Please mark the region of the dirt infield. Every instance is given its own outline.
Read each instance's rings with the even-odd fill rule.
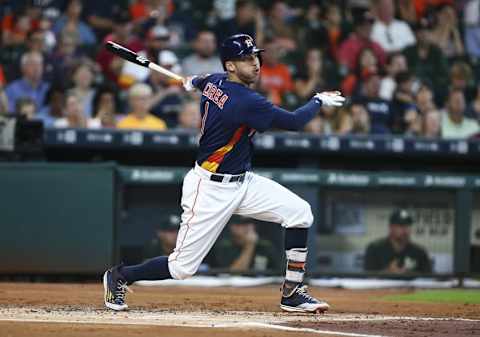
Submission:
[[[131,309],[127,312],[117,313],[105,310],[103,304],[103,290],[101,284],[64,284],[0,283],[0,336],[18,337],[29,336],[71,336],[75,337],[126,336],[222,336],[237,336],[241,334],[248,337],[282,336],[347,336],[356,337],[393,336],[480,336],[480,305],[392,302],[381,300],[384,295],[409,292],[406,290],[353,291],[334,289],[310,289],[313,294],[325,299],[332,305],[332,309],[325,315],[294,315],[281,312],[278,306],[279,296],[279,286],[248,288],[133,287],[134,294],[129,294],[128,302]]]

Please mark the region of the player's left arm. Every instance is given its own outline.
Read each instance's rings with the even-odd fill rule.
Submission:
[[[283,109],[274,105],[262,96],[258,94],[251,99],[246,109],[244,109],[247,113],[243,117],[242,122],[252,127],[261,132],[271,128],[275,128],[294,131],[302,130],[309,121],[314,118],[322,105],[329,106],[341,106],[346,99],[341,96],[339,92],[323,92],[315,95],[311,100],[301,107],[292,112]]]
[[[272,127],[288,130],[302,130],[308,122],[312,120],[318,112],[321,106],[333,106],[338,107],[343,105],[345,98],[337,91],[326,92],[318,93],[313,96],[311,100],[301,107],[292,112],[290,112],[281,108],[277,107],[272,122]]]

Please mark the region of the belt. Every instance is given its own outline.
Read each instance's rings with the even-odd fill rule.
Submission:
[[[238,175],[224,176],[226,175],[212,174],[210,175],[210,179],[211,181],[220,182],[226,182],[224,183],[233,182],[243,182],[245,178],[245,173]]]
[[[245,179],[246,172],[244,173],[232,175],[230,174],[219,174],[213,173],[203,168],[197,163],[195,163],[194,171],[200,176],[205,179],[211,180],[211,181],[223,183],[236,182],[243,182]]]

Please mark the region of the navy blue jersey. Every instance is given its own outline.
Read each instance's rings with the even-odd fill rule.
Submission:
[[[387,134],[391,133],[391,127],[393,123],[393,116],[390,102],[380,98],[359,97],[358,102],[364,105],[370,116],[371,123],[370,134]]]
[[[264,97],[251,89],[241,84],[227,80],[227,75],[223,73],[209,75],[205,77],[197,77],[192,80],[193,85],[202,91],[200,112],[202,119],[197,164],[211,172],[230,174],[239,174],[251,169],[251,163],[253,148],[252,138],[256,131],[262,132],[272,127],[278,127],[288,129],[298,129],[297,125],[302,126],[313,117],[322,102],[313,99],[296,114],[287,111],[275,106]]]

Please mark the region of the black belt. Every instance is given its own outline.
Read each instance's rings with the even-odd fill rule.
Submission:
[[[213,174],[210,176],[210,180],[212,181],[219,182],[243,182],[245,178],[245,174],[235,175],[233,175],[229,177],[224,181],[225,176],[223,175]]]

